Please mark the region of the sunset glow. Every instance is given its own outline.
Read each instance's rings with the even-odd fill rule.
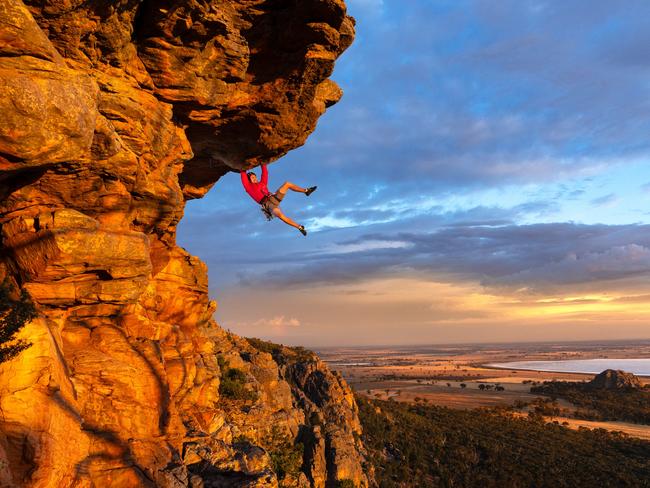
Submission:
[[[309,199],[290,193],[282,208],[311,232],[306,240],[276,222],[266,223],[242,191],[236,174],[225,175],[205,199],[189,203],[178,241],[210,264],[212,294],[220,300],[217,321],[236,332],[297,344],[337,344],[616,339],[650,337],[650,160],[648,100],[646,26],[650,5],[637,1],[624,5],[596,1],[587,12],[580,2],[413,1],[406,10],[399,2],[350,0],[349,12],[357,18],[357,40],[337,63],[334,78],[346,92],[340,103],[329,109],[306,144],[270,166],[270,188],[287,180],[319,188]],[[300,326],[276,326],[274,318],[296,319]]]

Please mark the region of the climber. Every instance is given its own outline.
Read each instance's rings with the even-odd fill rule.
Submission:
[[[264,213],[270,221],[274,215],[287,224],[298,229],[305,237],[307,233],[304,226],[297,223],[285,215],[279,207],[280,203],[289,189],[296,192],[303,193],[308,196],[318,188],[315,186],[304,189],[290,182],[286,182],[274,193],[270,193],[267,187],[268,175],[268,171],[265,163],[262,167],[261,181],[258,181],[256,174],[252,172],[241,171],[240,174],[243,186],[246,191],[256,202],[260,204]]]

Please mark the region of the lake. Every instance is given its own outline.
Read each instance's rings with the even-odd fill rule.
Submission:
[[[604,358],[600,359],[563,360],[555,361],[524,361],[490,364],[487,366],[503,368],[555,372],[578,373],[591,373],[596,374],[608,369],[623,370],[641,376],[650,376],[650,358],[638,359],[609,359]]]

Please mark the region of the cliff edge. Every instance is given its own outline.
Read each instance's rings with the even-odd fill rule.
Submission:
[[[329,79],[335,60],[354,40],[354,23],[341,0],[0,0],[0,278],[28,291],[40,314],[20,332],[32,347],[0,366],[0,487],[367,486],[356,403],[347,384],[310,353],[226,334],[211,318],[217,305],[209,300],[205,265],[176,245],[175,234],[186,200],[203,196],[225,173],[271,162],[304,142],[324,110],[340,98],[341,90]]]

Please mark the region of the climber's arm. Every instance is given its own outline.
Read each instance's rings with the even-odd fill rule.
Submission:
[[[242,183],[242,184],[246,190],[248,190],[250,185],[250,182],[248,177],[247,172],[242,170],[241,172],[240,170],[240,175]]]
[[[267,185],[268,177],[268,172],[266,163],[261,165],[262,169],[261,182],[265,187]]]

